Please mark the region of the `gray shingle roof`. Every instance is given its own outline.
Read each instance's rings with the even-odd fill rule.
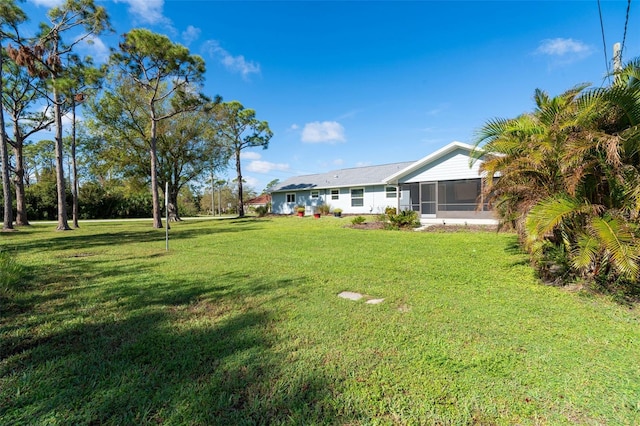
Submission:
[[[360,167],[336,170],[324,173],[292,177],[282,182],[272,190],[272,192],[293,191],[297,190],[345,187],[364,185],[382,184],[384,179],[404,169],[414,163],[414,160],[409,162],[402,162],[383,165]]]

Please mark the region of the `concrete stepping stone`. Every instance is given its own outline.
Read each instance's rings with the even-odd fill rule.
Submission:
[[[346,291],[344,291],[340,293],[339,292],[338,297],[339,297],[355,301],[360,300],[363,296],[362,294],[354,292]]]
[[[356,292],[344,291],[340,293],[339,292],[338,297],[348,299],[353,301],[357,301],[363,298],[367,299],[365,303],[368,304],[380,304],[385,300],[382,298],[371,298],[370,296],[366,296]]]

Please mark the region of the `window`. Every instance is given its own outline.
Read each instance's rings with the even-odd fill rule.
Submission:
[[[469,180],[445,181],[438,182],[438,211],[473,211],[476,209],[479,196],[481,193],[481,179],[467,179]]]
[[[296,198],[295,193],[287,193],[286,196],[286,202],[289,203],[294,203],[296,202]]]
[[[331,192],[331,200],[338,200],[339,198],[339,189],[332,189]]]
[[[354,207],[360,207],[364,206],[364,190],[363,188],[360,188],[356,189],[351,189],[351,206]]]
[[[397,187],[393,186],[389,186],[385,187],[386,198],[394,198],[394,200],[397,196]]]
[[[316,199],[319,198],[319,191],[311,191],[311,197],[312,199]]]

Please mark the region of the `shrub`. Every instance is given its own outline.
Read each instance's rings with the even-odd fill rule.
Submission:
[[[420,225],[417,212],[412,210],[404,210],[397,214],[391,214],[387,213],[388,222],[387,223],[387,228],[392,229],[403,229],[414,228]],[[388,208],[387,211],[392,210]]]
[[[366,220],[363,216],[359,216],[355,217],[351,220],[352,224],[357,225],[362,224],[367,221]]]
[[[255,211],[259,218],[260,217],[265,217],[268,212],[268,208],[265,206],[257,206],[255,209]]]
[[[396,215],[397,211],[398,210],[394,207],[386,207],[385,210],[385,215],[389,216],[392,215]]]
[[[322,204],[316,207],[316,212],[321,214],[323,215],[327,215],[329,214],[331,210],[331,206],[328,204]]]

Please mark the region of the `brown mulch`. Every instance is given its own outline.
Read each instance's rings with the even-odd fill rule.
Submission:
[[[498,232],[498,226],[494,225],[431,225],[422,230],[422,232],[446,233],[459,232]],[[350,224],[345,226],[353,229],[372,230],[379,230],[384,229],[385,226],[383,222],[367,222],[360,224]],[[413,230],[412,228],[407,230]]]
[[[440,232],[444,233],[453,232],[498,232],[498,225],[432,225],[425,228],[422,232]]]
[[[355,229],[371,230],[375,230],[384,229],[384,223],[382,222],[364,222],[366,223],[358,224],[351,224],[346,227],[349,227]]]

